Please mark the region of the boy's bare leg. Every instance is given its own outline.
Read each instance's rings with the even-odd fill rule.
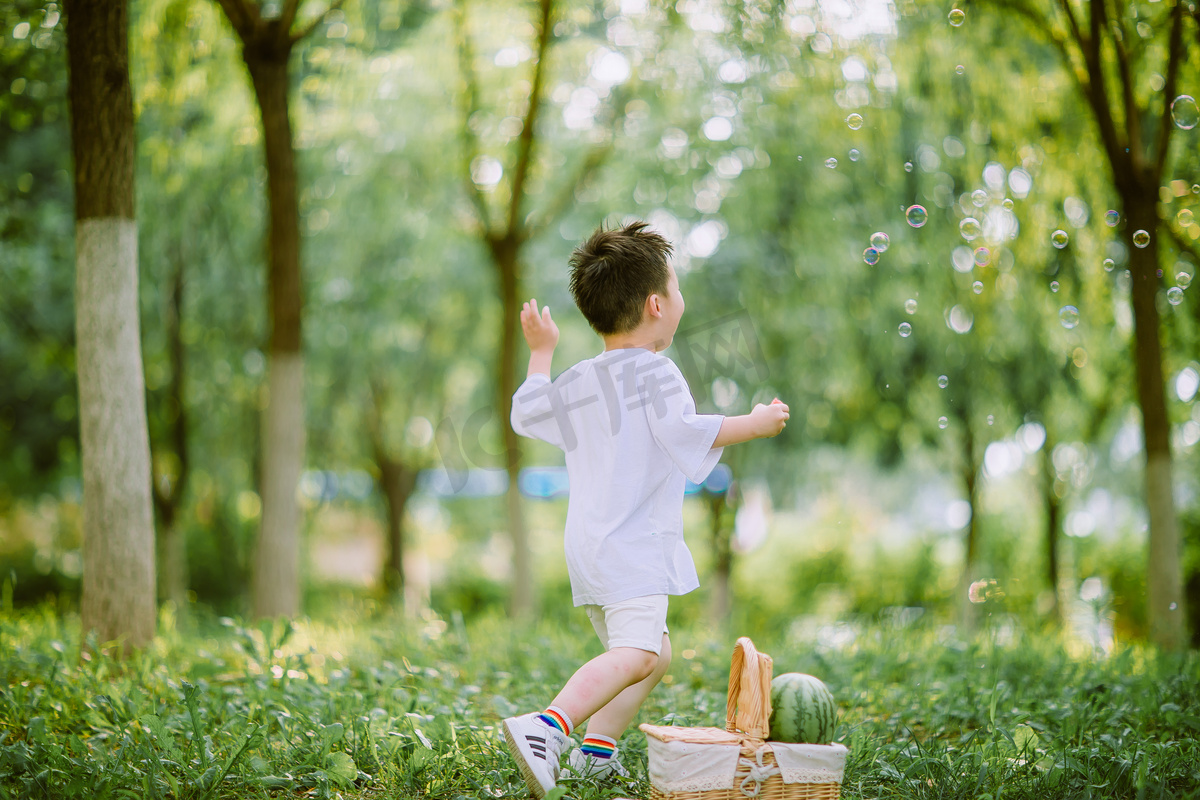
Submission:
[[[596,657],[577,670],[553,701],[552,705],[562,710],[576,724],[588,719],[625,692],[634,689],[654,677],[660,668],[661,658],[650,651],[629,647],[616,647]],[[654,686],[651,683],[645,694]]]
[[[661,651],[653,672],[643,680],[626,688],[591,716],[586,729],[587,733],[607,736],[615,740],[619,739],[635,717],[642,704],[669,668],[672,654],[669,636],[664,632]]]

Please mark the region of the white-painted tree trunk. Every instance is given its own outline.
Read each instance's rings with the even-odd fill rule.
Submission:
[[[152,637],[155,629],[155,543],[151,499],[150,455],[139,322],[137,257],[137,223],[127,218],[110,217],[79,220],[76,225],[76,323],[83,490],[82,514],[84,563],[81,610],[83,630],[95,629],[102,643],[123,635],[127,645],[139,646]]]
[[[1150,521],[1148,577],[1148,612],[1151,640],[1170,649],[1183,649],[1187,643],[1187,625],[1183,592],[1181,562],[1182,551],[1177,517],[1174,510],[1171,460],[1169,456],[1151,454],[1146,461],[1146,500]]]
[[[264,434],[261,485],[262,515],[254,569],[253,610],[256,617],[293,617],[300,613],[300,543],[297,489],[305,457],[304,367],[302,354],[275,354],[270,359],[268,386],[269,396],[263,424]]]

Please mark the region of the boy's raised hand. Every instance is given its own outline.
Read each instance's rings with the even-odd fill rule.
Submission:
[[[528,345],[533,352],[544,351],[552,351],[556,346],[559,339],[559,329],[551,317],[549,307],[543,307],[540,312],[535,298],[524,303],[520,316],[523,332]]]

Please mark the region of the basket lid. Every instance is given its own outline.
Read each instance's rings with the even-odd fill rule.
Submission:
[[[740,745],[743,737],[735,733],[713,727],[656,726],[642,723],[638,728],[647,735],[665,743],[680,741],[698,744]]]

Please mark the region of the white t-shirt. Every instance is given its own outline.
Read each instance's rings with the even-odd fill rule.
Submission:
[[[673,360],[643,348],[610,350],[574,365],[552,381],[545,374],[530,375],[514,394],[510,423],[518,434],[543,440],[564,450],[570,489],[565,534],[565,552],[575,605],[606,604],[652,594],[684,594],[700,586],[694,564],[683,537],[682,506],[686,477],[700,484],[718,463],[723,449],[712,447],[724,419],[723,415],[698,415],[687,382]]]

